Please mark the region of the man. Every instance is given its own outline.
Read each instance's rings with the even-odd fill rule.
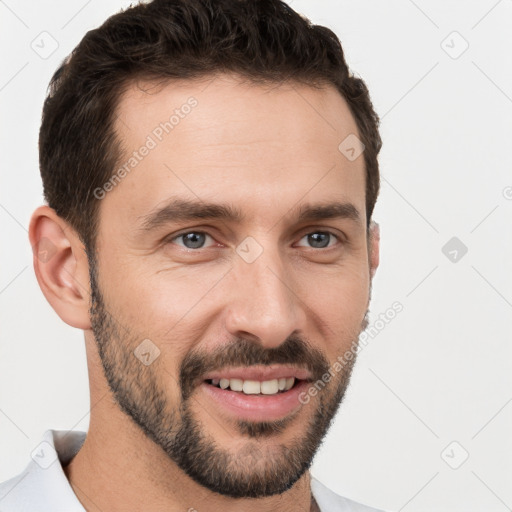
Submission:
[[[91,392],[90,428],[86,433],[49,430],[25,472],[0,486],[0,511],[65,511],[367,511],[374,510],[334,494],[309,474],[310,464],[345,394],[357,350],[357,338],[366,325],[372,279],[379,260],[378,226],[370,221],[379,189],[378,153],[381,144],[374,112],[364,83],[349,73],[338,39],[326,27],[314,26],[279,0],[156,0],[116,14],[86,36],[54,75],[44,107],[40,136],[40,166],[47,205],[34,211],[29,230],[37,279],[47,300],[66,324],[84,330]]]

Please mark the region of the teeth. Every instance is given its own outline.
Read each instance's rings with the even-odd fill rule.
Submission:
[[[241,379],[229,379],[229,386],[231,390],[236,391],[242,391],[243,389],[243,380]]]
[[[243,383],[243,392],[246,394],[259,394],[261,390],[261,386],[259,381],[245,380]]]
[[[229,389],[247,394],[255,394],[274,395],[281,391],[286,391],[292,388],[295,382],[295,377],[290,377],[288,378],[282,378],[265,381],[245,380],[233,378],[231,379],[222,378],[211,379],[211,384],[219,387],[222,389]]]
[[[264,394],[270,395],[271,394],[276,394],[279,390],[278,381],[279,380],[275,379],[274,380],[266,381],[261,382],[261,393]]]

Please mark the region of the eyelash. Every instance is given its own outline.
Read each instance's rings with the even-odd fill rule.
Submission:
[[[300,239],[301,240],[308,235],[320,233],[324,234],[328,234],[335,238],[339,243],[344,243],[344,239],[339,235],[329,230],[322,230],[318,229],[318,230],[311,231],[303,234]],[[185,235],[192,233],[199,234],[203,234],[209,236],[213,239],[215,238],[207,232],[199,230],[189,230],[180,233],[167,239],[167,243],[171,243]],[[188,248],[183,246],[183,248],[189,251],[196,252],[206,249],[209,247],[201,247],[196,249]],[[325,250],[331,249],[336,246],[327,246],[329,247],[318,248],[310,247],[310,249],[322,250],[327,251]]]

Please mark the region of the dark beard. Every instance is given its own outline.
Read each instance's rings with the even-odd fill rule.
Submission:
[[[128,417],[173,460],[175,464],[196,482],[211,491],[234,498],[259,498],[280,494],[291,488],[310,467],[312,460],[331,424],[345,394],[355,360],[355,354],[351,361],[346,361],[342,371],[329,382],[317,395],[318,399],[302,407],[316,407],[316,411],[304,428],[302,437],[295,437],[291,446],[277,445],[265,450],[260,438],[269,438],[284,431],[289,423],[297,420],[293,416],[282,420],[265,422],[237,421],[236,426],[239,433],[247,438],[244,448],[235,454],[218,446],[205,427],[194,417],[192,408],[197,381],[206,371],[230,365],[245,365],[283,363],[309,368],[316,383],[329,368],[329,363],[320,351],[296,337],[291,337],[278,347],[267,350],[254,341],[239,339],[213,353],[189,352],[180,365],[179,388],[181,392],[180,406],[170,403],[158,377],[168,372],[158,359],[146,367],[134,356],[133,350],[144,339],[118,323],[106,309],[98,284],[95,260],[89,256],[91,287],[91,323],[104,373],[115,401]]]

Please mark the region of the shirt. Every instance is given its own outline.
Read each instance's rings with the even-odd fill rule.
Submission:
[[[85,440],[86,432],[80,431],[69,431],[47,430],[44,434],[42,442],[31,452],[32,459],[22,473],[0,484],[0,511],[5,512],[86,512],[75,494],[62,468],[67,465],[80,449]],[[315,478],[311,476],[311,491],[319,507],[322,512],[383,512],[376,509],[365,506],[336,494],[325,486]]]

